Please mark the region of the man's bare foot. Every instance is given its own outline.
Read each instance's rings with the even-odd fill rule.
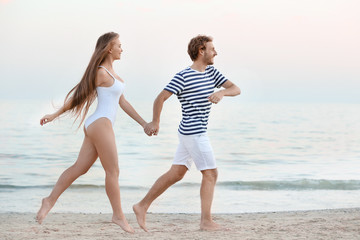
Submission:
[[[135,204],[134,206],[133,204],[133,210],[136,216],[137,220],[137,221],[139,225],[144,231],[148,232],[148,229],[146,227],[146,210],[140,207],[139,204]]]
[[[53,206],[54,204],[50,202],[48,198],[44,198],[43,200],[42,198],[42,203],[41,207],[38,212],[36,217],[36,221],[40,224],[41,224]]]
[[[219,225],[213,221],[211,220],[212,221],[206,220],[202,220],[204,221],[201,221],[200,225],[200,229],[206,231],[213,231],[226,230],[224,229]]]
[[[121,218],[114,216],[112,218],[112,222],[118,225],[125,231],[130,233],[134,233],[135,232],[133,228],[130,226],[125,218]]]

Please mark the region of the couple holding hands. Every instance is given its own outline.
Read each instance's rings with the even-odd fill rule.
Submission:
[[[188,52],[193,64],[176,74],[160,93],[154,101],[152,122],[148,123],[138,114],[123,94],[125,83],[113,70],[113,62],[120,59],[122,48],[118,33],[108,32],[99,38],[88,66],[80,82],[67,94],[63,105],[56,113],[45,115],[39,122],[43,125],[55,119],[65,112],[72,112],[76,117],[81,119],[80,125],[84,122],[84,140],[76,162],[62,173],[49,196],[43,199],[41,207],[36,216],[37,221],[41,224],[44,219],[62,193],[79,177],[87,172],[93,164],[99,158],[105,171],[105,189],[113,210],[112,222],[120,226],[124,231],[133,233],[134,229],[128,223],[122,210],[120,198],[118,157],[113,126],[119,105],[126,113],[143,127],[146,134],[150,136],[157,135],[159,131],[160,117],[164,102],[173,94],[177,95],[182,107],[182,118],[178,130],[179,144],[177,148],[171,168],[164,174],[157,179],[144,198],[132,207],[139,225],[144,231],[148,231],[146,225],[146,214],[152,202],[168,188],[183,178],[193,163],[202,174],[202,180],[200,192],[201,204],[201,211],[200,230],[217,230],[222,228],[212,220],[211,209],[214,191],[218,173],[212,147],[206,134],[211,105],[216,104],[225,96],[235,96],[240,94],[240,89],[233,83],[225,78],[218,70],[213,67],[216,52],[211,37],[202,35],[195,36],[188,44]],[[96,98],[98,102],[95,112],[85,120],[89,108]],[[214,93],[214,88],[224,88]]]

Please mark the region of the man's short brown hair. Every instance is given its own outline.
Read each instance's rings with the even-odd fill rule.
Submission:
[[[192,61],[194,61],[197,59],[200,48],[205,50],[205,44],[208,42],[212,42],[212,37],[203,35],[199,35],[191,39],[188,45],[188,53]]]

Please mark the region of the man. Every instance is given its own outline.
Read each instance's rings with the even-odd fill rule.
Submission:
[[[228,80],[217,70],[212,66],[214,63],[214,58],[217,54],[214,47],[211,37],[200,35],[190,40],[188,47],[188,52],[193,62],[191,66],[176,74],[170,82],[154,101],[153,112],[153,121],[145,127],[145,133],[157,135],[159,131],[160,116],[164,102],[173,94],[176,94],[182,106],[182,120],[178,129],[179,143],[171,169],[163,175],[157,180],[144,198],[138,203],[133,206],[139,226],[146,231],[146,214],[150,204],[168,188],[183,178],[183,177],[190,168],[193,161],[197,168],[202,174],[202,182],[200,191],[201,203],[201,216],[200,229],[205,230],[216,230],[221,227],[213,221],[211,215],[211,208],[213,197],[214,189],[218,175],[216,165],[214,154],[208,138],[206,134],[208,119],[212,103],[217,104],[225,96],[235,96],[240,94],[240,89],[234,84]],[[224,89],[214,92],[215,87]]]

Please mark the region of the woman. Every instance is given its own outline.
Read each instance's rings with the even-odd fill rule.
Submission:
[[[76,162],[70,167],[62,173],[50,195],[42,200],[42,205],[36,216],[37,221],[41,224],[44,219],[59,197],[78,177],[86,173],[96,160],[99,157],[106,174],[105,181],[105,188],[112,207],[113,212],[112,221],[126,231],[132,233],[134,232],[133,228],[128,224],[121,207],[120,194],[118,180],[119,175],[118,158],[113,127],[114,122],[117,110],[117,103],[132,118],[143,127],[147,124],[125,98],[123,93],[125,85],[122,79],[115,74],[113,68],[113,62],[120,59],[122,51],[118,33],[111,32],[103,35],[98,39],[94,53],[86,70],[81,80],[67,95],[65,99],[64,104],[58,111],[52,114],[46,115],[40,120],[40,124],[43,125],[54,120],[62,114],[69,111],[81,119],[80,126],[84,120],[90,106],[97,97],[98,99],[98,105],[94,113],[85,121],[84,128],[85,137]]]

